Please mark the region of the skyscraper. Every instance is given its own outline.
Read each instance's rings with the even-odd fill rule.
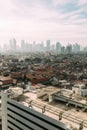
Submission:
[[[72,52],[72,45],[70,44],[69,43],[66,47],[66,53],[71,54]]]
[[[43,40],[40,45],[41,52],[42,51],[44,51],[44,45]]]
[[[23,40],[21,40],[21,51],[24,52],[25,50],[25,41]]]
[[[65,47],[63,45],[61,48],[61,53],[64,54],[65,52]]]
[[[16,49],[16,39],[14,37],[13,41],[12,45],[13,44],[14,51],[16,51],[17,47]]]
[[[60,42],[56,42],[56,52],[60,54],[61,52],[61,46]]]
[[[80,50],[80,45],[77,43],[76,42],[73,46],[73,52],[78,53]]]
[[[46,50],[49,51],[50,51],[50,40],[47,40],[46,45]]]
[[[12,51],[16,51],[17,47],[16,49],[16,39],[14,38],[10,40],[10,50]]]
[[[36,43],[37,42],[33,41],[32,50],[35,51],[36,51]]]

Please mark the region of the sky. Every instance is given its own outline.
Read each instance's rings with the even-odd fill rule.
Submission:
[[[21,39],[23,39],[29,42],[34,41],[44,41],[48,39],[49,39],[53,42],[59,41],[64,45],[68,43],[69,43],[73,44],[77,42],[78,44],[86,46],[87,44],[87,0],[0,0],[0,45],[7,44],[8,44],[10,39],[12,38],[16,38],[17,39],[17,43],[19,44]]]

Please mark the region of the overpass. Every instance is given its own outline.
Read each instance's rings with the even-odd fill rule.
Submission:
[[[84,104],[69,98],[65,96],[58,93],[56,93],[52,95],[53,100],[55,100],[55,99],[66,103],[68,106],[70,104],[76,106],[74,107],[79,107],[83,109],[83,111],[86,111],[87,109],[87,104]]]

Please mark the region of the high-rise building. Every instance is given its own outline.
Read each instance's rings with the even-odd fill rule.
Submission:
[[[55,49],[54,43],[51,47],[51,50],[54,51]]]
[[[7,96],[7,93],[2,93],[1,91],[2,109],[2,130],[71,130],[67,128],[67,125],[46,115],[44,114],[42,114],[46,111],[44,107],[46,105],[40,104],[43,106],[42,109],[42,113],[39,112],[39,111],[34,110],[32,106],[30,108],[28,103],[28,107],[24,105],[23,104],[13,100]]]
[[[76,42],[73,46],[73,52],[78,53],[80,50],[80,45],[77,43]]]
[[[15,52],[17,48],[16,47],[16,39],[14,37],[13,42],[13,46]]]
[[[29,52],[32,52],[32,44],[29,43]]]
[[[61,53],[64,54],[65,52],[65,47],[63,45],[61,48]]]
[[[69,43],[66,47],[66,53],[71,54],[72,52],[72,45],[70,44]]]
[[[87,52],[87,46],[85,47],[84,47],[83,51],[86,52]]]
[[[44,44],[45,43],[41,42],[40,47],[41,51],[44,51]]]
[[[25,50],[25,41],[23,40],[21,40],[21,51],[24,52]]]
[[[37,42],[33,41],[32,48],[33,51],[36,51],[36,43]]]
[[[16,49],[16,39],[14,38],[10,40],[10,50],[12,51],[16,51],[17,47]]]
[[[10,39],[9,44],[10,42],[9,48],[10,46],[10,50],[12,50],[12,40]]]
[[[50,40],[47,40],[46,45],[46,50],[49,51],[50,51]]]
[[[26,42],[25,49],[26,52],[30,52],[29,51],[30,47],[29,49],[29,44],[30,43]]]
[[[56,52],[60,54],[61,52],[61,46],[60,42],[56,42]]]
[[[40,45],[42,44],[38,43],[37,42],[35,51],[41,51]]]

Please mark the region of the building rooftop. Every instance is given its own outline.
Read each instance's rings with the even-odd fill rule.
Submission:
[[[13,80],[11,79],[13,78],[9,77],[0,76],[0,81]]]

